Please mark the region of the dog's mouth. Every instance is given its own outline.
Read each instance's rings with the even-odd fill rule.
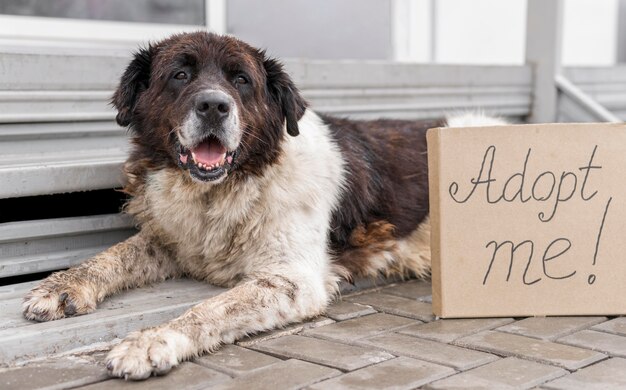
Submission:
[[[232,169],[236,155],[236,151],[228,151],[218,138],[210,136],[190,149],[186,148],[181,145],[179,147],[179,165],[184,169],[188,169],[192,177],[198,180],[206,182],[216,180],[226,175]]]

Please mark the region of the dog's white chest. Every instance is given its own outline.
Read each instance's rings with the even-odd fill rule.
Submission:
[[[159,229],[163,231],[177,250],[177,260],[184,270],[195,278],[204,279],[215,284],[228,285],[236,283],[251,267],[250,258],[258,252],[258,243],[262,241],[260,236],[262,232],[261,226],[272,211],[258,204],[262,202],[260,193],[251,185],[237,185],[237,191],[218,191],[200,192],[181,178],[179,172],[165,170],[157,172],[151,177],[148,185],[147,198],[150,210]]]
[[[295,139],[285,138],[280,162],[266,168],[263,176],[249,175],[245,179],[225,181],[212,187],[190,182],[179,169],[172,168],[151,173],[146,186],[146,205],[156,226],[177,248],[178,261],[184,271],[197,278],[221,285],[233,285],[243,277],[258,270],[267,270],[270,263],[282,262],[286,253],[315,252],[324,254],[331,212],[337,201],[343,178],[343,162],[337,149],[328,137],[326,128],[313,113],[309,112],[300,122],[301,135]]]

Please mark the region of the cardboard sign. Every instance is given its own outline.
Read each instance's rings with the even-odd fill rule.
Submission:
[[[549,125],[523,125],[477,128],[441,128],[428,130],[429,173],[432,233],[432,260],[433,306],[435,314],[441,317],[467,317],[626,314],[626,124],[553,124]]]

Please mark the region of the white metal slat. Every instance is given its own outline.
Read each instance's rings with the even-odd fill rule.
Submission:
[[[0,184],[0,198],[15,197],[97,189],[116,188],[122,186],[121,166],[127,155],[128,143],[125,130],[119,127],[113,122],[73,122],[8,124],[0,125]]]
[[[112,93],[108,90],[104,91],[90,90],[92,91],[0,91],[0,123],[39,122],[73,121],[88,120],[113,120],[115,116],[113,108],[108,103]]]
[[[79,158],[71,153],[59,154],[47,159],[32,158],[28,164],[20,163],[12,163],[0,165],[0,180],[3,184],[0,190],[0,198],[17,197],[100,189],[115,188],[121,187],[124,181],[121,169],[126,153],[124,149],[101,150]],[[67,143],[48,143],[51,148],[67,148]]]
[[[397,104],[402,112],[401,106],[410,103],[416,117],[421,117],[419,110],[432,111],[430,98],[440,102],[441,110],[459,108],[478,108],[499,113],[500,106],[497,102],[509,99],[520,101],[518,111],[530,108],[530,89],[532,77],[530,68],[523,66],[459,66],[404,64],[383,62],[329,61],[308,61],[286,60],[285,65],[306,97],[311,99],[313,106],[323,111],[329,107],[352,105],[351,100],[357,98],[362,102],[368,102],[366,108],[369,114],[376,114],[378,105],[384,106]],[[121,72],[128,61],[128,57],[76,56],[54,56],[50,54],[39,57],[23,54],[12,54],[2,59],[6,69],[0,71],[0,85],[6,86],[6,91],[0,91],[0,122],[90,120],[112,119],[115,113],[108,104],[108,100]],[[59,68],[65,70],[52,78],[23,78],[24,69],[14,65],[23,62],[27,71],[48,64],[46,70],[38,69],[37,75]],[[475,98],[480,96],[491,97],[481,100]],[[104,66],[109,71],[99,72]],[[459,106],[459,101],[466,102]]]
[[[43,139],[68,138],[73,137],[78,138],[101,137],[114,136],[123,137],[127,130],[120,128],[114,121],[90,121],[88,122],[69,122],[47,123],[25,123],[3,124],[0,127],[0,144],[11,141],[18,140],[32,140]]]
[[[38,323],[28,322],[21,318],[21,307],[20,300],[8,300],[5,310],[11,314],[5,323],[0,323],[0,366],[86,346],[94,343],[111,341],[116,338],[122,337],[130,332],[162,323],[179,315],[193,305],[218,294],[225,290],[204,283],[187,280],[172,280],[160,285],[126,291],[107,299],[95,313],[48,322]]]
[[[0,278],[12,276],[66,268],[79,263],[112,245],[125,239],[135,233],[131,218],[125,215],[117,214],[108,215],[15,222],[0,224]]]
[[[3,52],[0,56],[0,83],[3,91],[109,91],[113,89],[129,59],[128,55],[98,55],[94,53],[82,52],[60,54],[35,52],[31,53],[11,53]]]

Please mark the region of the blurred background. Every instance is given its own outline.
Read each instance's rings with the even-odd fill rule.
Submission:
[[[112,47],[134,46],[137,42],[164,37],[173,31],[192,30],[206,26],[215,31],[233,34],[278,56],[314,59],[356,59],[406,61],[425,63],[502,64],[522,64],[525,59],[526,17],[527,0],[266,0],[260,1],[234,0],[4,0],[0,4],[0,44],[31,44],[65,46],[94,45]],[[626,0],[565,0],[563,6],[562,65],[612,65],[626,60]]]

